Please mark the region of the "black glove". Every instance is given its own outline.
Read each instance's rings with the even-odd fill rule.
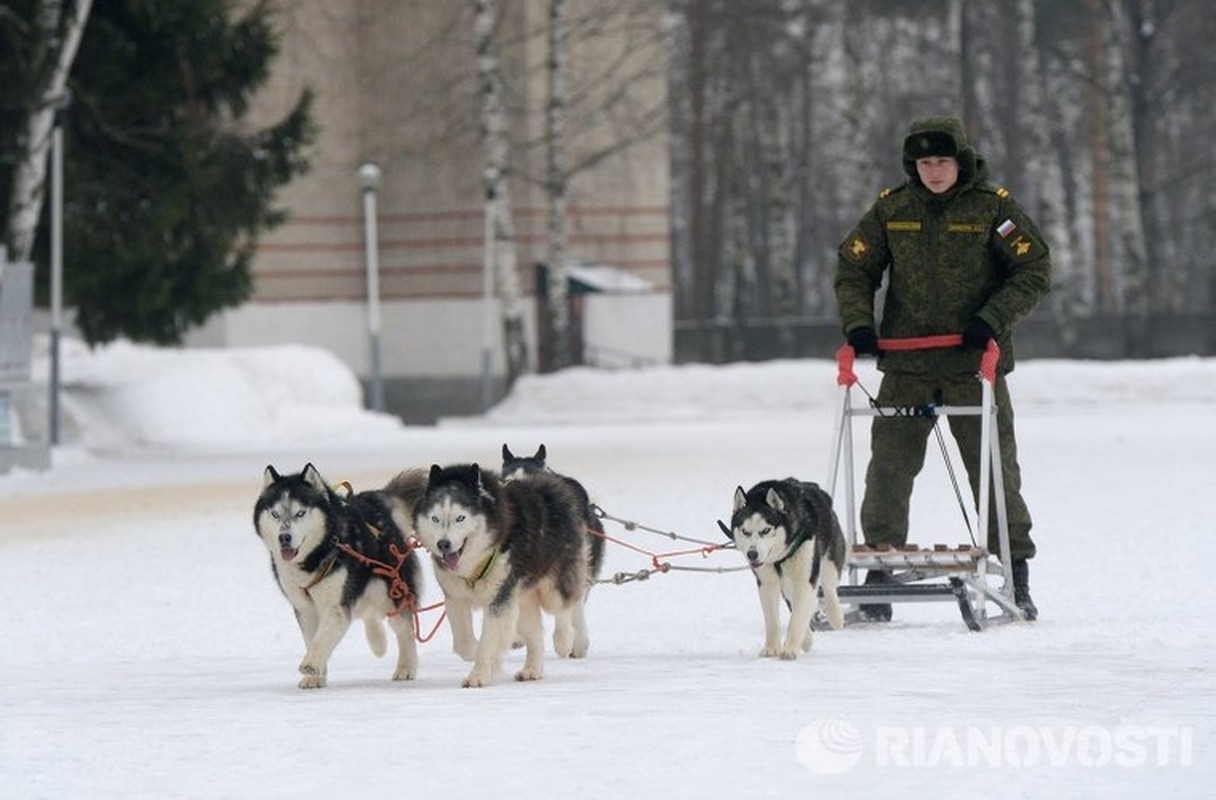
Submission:
[[[976,317],[969,322],[962,333],[962,348],[966,350],[985,350],[990,339],[995,338],[995,333],[989,324],[980,318]]]
[[[850,331],[847,335],[847,341],[853,348],[856,355],[879,355],[879,346],[877,334],[873,328],[868,326],[863,326]]]

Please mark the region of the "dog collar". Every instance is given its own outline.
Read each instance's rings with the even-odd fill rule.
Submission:
[[[307,584],[301,588],[306,593],[327,577],[332,570],[337,559],[337,551],[328,555],[322,564],[320,572]]]
[[[468,585],[471,587],[484,578],[490,571],[497,560],[500,553],[499,549],[495,548],[473,577],[465,579]]]
[[[775,566],[781,564],[786,560],[793,556],[796,552],[811,536],[804,531],[788,546],[786,552],[775,562],[773,562]]]

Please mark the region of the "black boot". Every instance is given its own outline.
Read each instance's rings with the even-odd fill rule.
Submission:
[[[1026,619],[1032,621],[1037,619],[1038,611],[1029,593],[1029,572],[1027,559],[1012,559],[1012,569],[1014,588],[1014,598],[1016,606],[1021,609]]]
[[[876,622],[889,622],[892,618],[892,606],[888,603],[859,604],[859,612],[863,621]],[[881,570],[868,570],[865,582],[865,586],[878,585],[885,585],[891,583],[889,572]]]

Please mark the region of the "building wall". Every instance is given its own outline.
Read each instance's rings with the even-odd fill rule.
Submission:
[[[484,324],[483,275],[482,151],[474,58],[472,4],[447,0],[279,0],[276,7],[283,40],[270,85],[257,97],[253,121],[262,126],[282,117],[307,86],[315,93],[314,112],[321,129],[310,159],[313,168],[281,193],[278,204],[289,212],[289,222],[262,238],[254,262],[255,292],[252,302],[219,316],[190,338],[192,344],[237,345],[300,342],[327,346],[366,379],[371,371],[366,322],[367,298],[363,206],[356,172],[363,162],[375,162],[383,172],[377,214],[384,375],[394,380],[458,379],[453,386],[480,374]],[[661,133],[575,176],[569,191],[569,257],[615,265],[650,280],[661,305],[670,299],[667,139]],[[500,14],[515,142],[536,142],[544,124],[544,1],[504,0]],[[534,184],[516,175],[511,184],[519,248],[520,284],[530,293],[534,284],[533,265],[544,258],[544,195]],[[571,111],[577,132],[570,156],[574,160],[621,135],[592,103]],[[623,46],[620,33],[578,40],[571,49],[572,69],[587,77]],[[659,3],[639,4],[654,33],[632,58],[641,66],[661,63]],[[664,70],[655,69],[629,83],[636,105],[665,102]],[[541,175],[543,152],[517,145],[513,154],[519,175]],[[670,327],[645,334],[666,339],[641,346],[646,352],[671,352]],[[592,0],[574,0],[572,17],[605,6]],[[503,368],[496,323],[491,328],[495,372]],[[630,25],[604,25],[601,30],[646,30],[635,17]],[[406,417],[421,418],[416,409],[389,408]]]

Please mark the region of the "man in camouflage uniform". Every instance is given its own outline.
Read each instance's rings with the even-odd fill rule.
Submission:
[[[994,395],[1009,528],[1016,602],[1029,619],[1038,615],[1029,593],[1027,560],[1035,555],[1030,515],[1022,497],[1012,408],[1005,377],[1014,367],[1011,329],[1043,299],[1050,287],[1050,253],[1035,226],[1005,189],[988,184],[985,162],[968,143],[960,119],[938,115],[913,121],[901,151],[908,182],[883,192],[840,246],[835,284],[842,330],[858,355],[876,355],[883,375],[877,399],[879,406],[937,405],[980,405],[982,386],[976,378],[980,356],[990,338],[996,338],[1001,350]],[[867,544],[903,546],[908,536],[909,503],[915,476],[921,471],[933,418],[878,417],[872,421],[872,445],[861,511],[861,524]],[[887,283],[881,311],[881,337],[896,338],[962,333],[963,345],[956,349],[880,352],[876,323],[876,297],[885,275]],[[981,419],[977,416],[949,416],[949,426],[961,452],[974,497],[978,499]],[[891,619],[890,604],[869,604],[861,608],[864,617],[883,621]],[[990,514],[989,551],[999,554],[995,512]],[[872,570],[866,583],[882,583],[890,576]]]

